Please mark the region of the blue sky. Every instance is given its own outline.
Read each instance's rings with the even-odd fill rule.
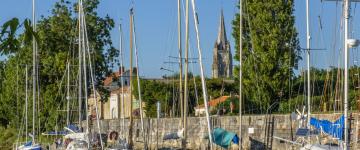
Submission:
[[[139,52],[140,75],[152,78],[156,78],[168,73],[160,70],[161,66],[172,70],[177,70],[177,64],[163,64],[167,61],[177,61],[168,57],[171,56],[177,56],[177,0],[135,0],[134,4],[135,8],[135,17],[137,41]],[[314,50],[311,54],[311,65],[315,67],[326,68],[329,66],[335,66],[342,65],[343,60],[339,49],[342,45],[342,25],[340,22],[342,11],[342,4],[334,2],[322,2],[319,0],[310,0],[310,4],[312,44],[313,49],[325,48],[325,50]],[[211,77],[212,54],[214,43],[216,39],[219,23],[219,19],[221,8],[224,12],[227,36],[231,43],[233,55],[234,53],[234,41],[231,35],[232,29],[231,22],[238,10],[236,7],[237,0],[198,0],[196,1],[200,25],[199,23],[201,45],[203,52],[204,64],[206,76]],[[104,16],[107,14],[115,20],[116,26],[111,32],[115,48],[119,45],[119,35],[118,26],[122,22],[124,33],[125,51],[125,56],[128,57],[129,43],[129,9],[132,5],[130,0],[101,0],[98,10],[99,15]],[[31,18],[31,0],[2,0],[0,7],[0,25],[13,17],[17,17],[21,19]],[[300,46],[306,48],[305,4],[305,0],[295,0],[295,9],[296,27],[299,34]],[[37,0],[36,5],[36,14],[38,19],[42,15],[46,16],[50,14],[51,9],[57,0]],[[190,57],[197,57],[196,40],[192,15],[190,13]],[[355,38],[359,38],[359,32],[360,28],[359,24],[359,8],[353,3],[352,15],[354,15],[352,35]],[[356,48],[350,51],[350,64],[356,64],[360,55]],[[199,75],[199,64],[191,64],[190,70]],[[299,65],[299,69],[304,68],[305,56]],[[318,15],[321,19],[323,29],[320,31]],[[235,60],[233,64],[239,64]],[[128,58],[124,61],[128,62]]]

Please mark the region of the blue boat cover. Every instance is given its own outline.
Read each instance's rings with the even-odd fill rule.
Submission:
[[[67,127],[77,133],[81,131],[80,130],[79,127],[73,124],[68,125]]]
[[[31,146],[32,145],[32,141],[29,141],[23,145],[26,147]]]
[[[23,146],[24,146],[24,148],[31,150],[41,150],[41,146],[39,145],[32,145],[32,141],[30,141],[26,142]]]
[[[227,131],[221,128],[214,128],[213,133],[212,131],[213,138],[213,142],[218,145],[224,148],[228,148],[229,147],[231,142],[235,143],[236,144],[238,143],[239,139],[237,135],[235,133]]]
[[[164,135],[163,140],[175,140],[180,138],[176,132],[175,133],[171,133]]]
[[[339,119],[334,122],[333,122],[326,120],[321,120],[311,117],[310,122],[311,125],[315,127],[315,128],[324,132],[332,136],[341,140],[343,140],[344,124],[344,115],[342,115]]]

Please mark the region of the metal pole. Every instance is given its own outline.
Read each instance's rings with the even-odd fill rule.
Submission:
[[[33,44],[33,70],[32,75],[33,73],[33,80],[32,78],[33,84],[33,112],[32,131],[33,136],[32,137],[32,144],[35,144],[35,118],[36,100],[36,58],[37,56],[36,47],[37,49],[36,44],[35,38],[33,35]],[[34,33],[36,31],[35,11],[35,0],[33,0],[32,2],[33,7],[32,14],[32,21],[33,29]]]
[[[178,0],[178,41],[179,59],[179,98],[181,114],[181,118],[182,128],[184,128],[183,124],[184,118],[183,119],[184,111],[183,113],[184,107],[183,90],[182,81],[183,83],[182,78],[183,78],[182,75],[183,73],[182,68],[182,44],[181,40],[182,36],[181,31],[181,0]]]
[[[306,35],[307,45],[306,51],[307,53],[307,111],[308,115],[307,122],[307,128],[310,129],[310,125],[311,109],[311,96],[310,73],[310,42],[311,38],[310,31],[309,23],[310,25],[309,18],[309,0],[306,0],[306,25],[307,37]],[[311,144],[309,135],[308,139]]]
[[[67,65],[67,98],[66,96],[67,100],[67,111],[66,124],[69,125],[70,125],[70,88],[69,90],[70,86],[70,62],[68,62]]]
[[[182,139],[182,148],[185,149],[186,149],[187,131],[187,115],[188,91],[188,59],[189,41],[189,0],[186,0],[186,4],[185,8],[186,10],[185,23],[186,21],[185,28],[185,73],[184,90],[184,105],[183,110],[184,108],[183,115],[184,119],[183,123],[184,131],[184,139]],[[181,57],[180,59],[182,59]]]
[[[16,83],[17,81],[16,86],[16,115],[19,116],[20,116],[18,106],[19,108],[19,65],[17,65],[16,68]],[[19,117],[16,122],[17,122],[16,127],[16,128],[21,130],[20,123],[21,123],[20,118],[21,117]]]
[[[96,117],[98,130],[100,141],[101,149],[103,150],[104,148],[104,143],[102,142],[101,127],[100,123],[97,99],[95,84],[95,82],[93,70],[91,57],[89,48],[90,48],[88,39],[86,23],[86,19],[84,15],[83,19],[84,21],[84,31],[85,35],[84,37],[86,45],[85,52],[86,53],[88,54],[90,75],[92,84],[92,89],[94,94],[93,95],[93,99],[95,99],[96,100],[95,105]],[[88,112],[88,107],[86,107],[86,111]],[[84,12],[82,9],[82,14],[84,14]],[[87,104],[86,102],[86,106],[88,106]],[[89,145],[89,142],[88,143]]]
[[[124,65],[123,60],[124,59],[123,56],[123,36],[122,27],[121,23],[119,27],[120,33],[120,49],[119,47],[120,51],[120,64],[121,80],[121,89],[122,87],[121,94],[121,111],[122,127],[122,134],[123,132],[124,133],[125,119],[123,118],[125,118],[124,114],[125,116],[124,105],[124,78],[123,73],[125,72],[123,66]],[[124,138],[124,134],[123,134],[123,138]]]
[[[87,71],[86,54],[86,48],[85,38],[85,31],[86,33],[85,26],[86,26],[84,13],[82,5],[82,2],[81,4],[81,24],[82,38],[83,38],[82,42],[82,46],[83,50],[82,49],[83,61],[83,70],[84,76],[83,74],[84,80],[84,94],[85,108],[86,126],[86,132],[88,135],[89,131],[89,124],[88,107],[88,93],[87,76]],[[95,92],[94,94],[96,94]],[[95,100],[96,102],[96,99]]]
[[[139,71],[138,56],[138,52],[136,39],[135,20],[134,15],[132,15],[133,23],[133,32],[135,55],[135,63],[137,70],[136,68],[137,81],[138,91],[139,101],[140,113],[141,127],[143,134],[144,144],[144,148],[145,150],[148,149],[147,144],[145,133],[144,127],[143,114],[142,98],[141,91],[140,80]]]
[[[158,144],[158,134],[159,130],[158,132],[159,128],[159,122],[161,110],[161,105],[159,101],[157,103],[157,123],[156,138],[156,149],[159,149]]]
[[[82,54],[81,47],[81,28],[80,30],[81,22],[81,6],[82,4],[81,0],[79,0],[78,9],[79,10],[78,15],[78,24],[79,28],[78,43],[78,60],[79,66],[78,71],[79,71],[78,75],[79,83],[78,81],[79,86],[78,93],[78,105],[79,103],[78,110],[78,119],[79,127],[81,127],[81,120],[82,98],[82,69],[81,52]]]
[[[25,89],[25,127],[26,141],[28,140],[28,67],[26,64],[25,71],[25,78],[26,82]]]
[[[240,123],[239,130],[239,150],[243,149],[242,148],[242,20],[242,1],[244,0],[239,0],[239,25],[240,23],[239,32],[239,125]]]
[[[191,1],[192,3],[193,17],[194,21],[196,34],[197,40],[197,45],[199,58],[199,62],[201,75],[202,87],[204,103],[206,111],[206,116],[208,131],[209,138],[210,144],[210,150],[214,149],[213,148],[212,141],[213,140],[211,132],[212,128],[211,127],[209,111],[208,106],[208,97],[206,88],[206,84],[204,72],[202,58],[202,50],[200,44],[200,39],[198,26],[199,22],[198,23],[197,17],[196,8],[194,0]]]
[[[348,26],[349,20],[350,14],[349,16],[350,6],[351,5],[349,1],[350,0],[344,0],[344,40],[344,81],[344,121],[345,119],[344,128],[344,138],[345,136],[344,145],[344,149],[349,149],[348,141],[349,143],[348,134],[348,127],[349,129],[348,120],[348,86],[349,88],[348,81],[349,76],[348,73],[348,47],[347,43],[348,37]]]
[[[133,147],[132,134],[133,126],[132,105],[132,100],[133,102],[132,95],[132,84],[133,66],[133,31],[133,16],[132,18],[133,12],[131,8],[130,11],[130,78],[130,83],[129,81],[130,86],[129,90],[130,100],[130,119],[128,141],[131,149]]]

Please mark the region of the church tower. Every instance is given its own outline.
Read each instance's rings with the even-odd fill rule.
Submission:
[[[224,20],[223,11],[221,11],[219,28],[218,31],[218,36],[214,46],[213,53],[212,75],[213,78],[228,78],[232,77],[232,56],[229,41],[227,40]]]

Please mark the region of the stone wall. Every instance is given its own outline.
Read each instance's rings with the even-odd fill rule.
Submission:
[[[266,136],[271,137],[272,127],[268,126],[269,132],[266,132],[266,122],[270,122],[274,120],[273,136],[279,137],[285,139],[299,142],[304,139],[295,135],[299,122],[290,120],[290,114],[286,114],[282,115],[255,115],[243,116],[242,120],[243,124],[242,128],[243,146],[246,149],[265,149],[266,146],[277,150],[300,149],[299,145],[290,144],[289,142],[279,140],[273,138],[266,138]],[[181,125],[180,118],[162,118],[158,120],[155,118],[150,119],[144,119],[146,138],[151,149],[162,148],[177,148],[181,147],[181,140],[165,141],[161,140],[165,134],[178,131]],[[208,140],[205,138],[207,134],[207,127],[206,118],[202,117],[188,117],[187,147],[190,149],[208,149]],[[212,127],[220,127],[229,131],[236,132],[239,136],[239,118],[236,116],[223,116],[219,117],[212,117],[211,120]],[[101,120],[102,132],[107,134],[111,131],[117,131],[120,133],[120,137],[127,137],[128,125],[128,119],[124,120],[125,127],[121,119],[119,120]],[[139,119],[135,119],[133,129],[133,137],[137,148],[141,149],[144,143],[143,132],[141,132],[141,123]],[[353,114],[351,136],[351,149],[357,149],[358,129],[359,114]],[[323,134],[311,138],[311,142],[332,143],[337,144],[337,140]],[[327,119],[333,121],[337,119],[341,114],[315,114],[314,117],[321,119]],[[249,134],[249,128],[253,128],[255,132]],[[214,146],[218,149],[221,147]]]

